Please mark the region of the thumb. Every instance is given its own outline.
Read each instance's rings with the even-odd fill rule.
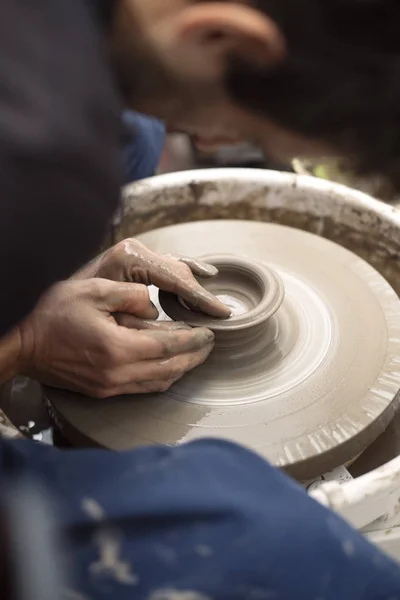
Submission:
[[[158,316],[158,311],[151,301],[148,289],[145,285],[140,284],[98,279],[97,281],[100,285],[101,291],[101,308],[111,313],[128,313],[144,319],[156,319]]]

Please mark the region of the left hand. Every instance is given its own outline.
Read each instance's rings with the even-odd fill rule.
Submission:
[[[186,372],[203,363],[213,348],[214,338],[212,332],[204,328],[191,328],[179,323],[157,323],[150,320],[157,317],[157,312],[151,304],[148,291],[145,285],[117,282],[104,279],[89,278],[85,280],[70,280],[59,283],[46,292],[33,311],[18,328],[19,349],[17,371],[50,386],[74,391],[96,398],[105,398],[117,395],[145,393],[165,391]]]
[[[119,243],[107,251],[78,273],[74,278],[85,279],[93,277],[125,282],[141,283],[147,285],[153,285],[165,291],[173,293],[183,299],[191,308],[205,313],[214,317],[225,318],[230,317],[230,310],[214,296],[200,285],[195,277],[204,278],[214,277],[217,273],[217,269],[213,266],[191,258],[155,254],[141,243],[133,238],[129,238]]]

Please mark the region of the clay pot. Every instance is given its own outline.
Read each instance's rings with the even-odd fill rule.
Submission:
[[[225,320],[219,319],[213,319],[206,315],[193,311],[179,298],[172,294],[163,291],[159,291],[159,299],[161,306],[165,312],[172,320],[184,322],[192,326],[201,326],[206,327],[216,332],[223,332],[227,333],[240,331],[250,333],[261,324],[265,324],[275,313],[282,303],[284,296],[284,287],[281,279],[276,272],[265,265],[242,257],[227,254],[225,255],[209,255],[201,257],[205,262],[215,266],[218,270],[218,274],[214,279],[200,281],[202,285],[216,296],[231,309],[231,317]]]

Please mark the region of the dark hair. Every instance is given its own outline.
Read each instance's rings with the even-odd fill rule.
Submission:
[[[362,171],[380,172],[400,183],[400,0],[250,0],[251,5],[270,16],[282,30],[287,40],[288,56],[275,70],[261,71],[244,62],[233,60],[227,76],[227,84],[231,95],[241,104],[269,117],[286,128],[315,139],[327,142],[345,154],[354,158]]]

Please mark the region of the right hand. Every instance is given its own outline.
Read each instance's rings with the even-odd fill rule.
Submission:
[[[204,362],[214,346],[213,332],[203,328],[192,329],[182,323],[159,323],[153,320],[157,317],[157,311],[150,301],[147,286],[140,284],[115,282],[103,279],[83,280],[71,280],[57,284],[43,297],[33,312],[20,326],[22,372],[45,384],[99,398],[125,394],[134,394],[165,391],[188,371]]]

